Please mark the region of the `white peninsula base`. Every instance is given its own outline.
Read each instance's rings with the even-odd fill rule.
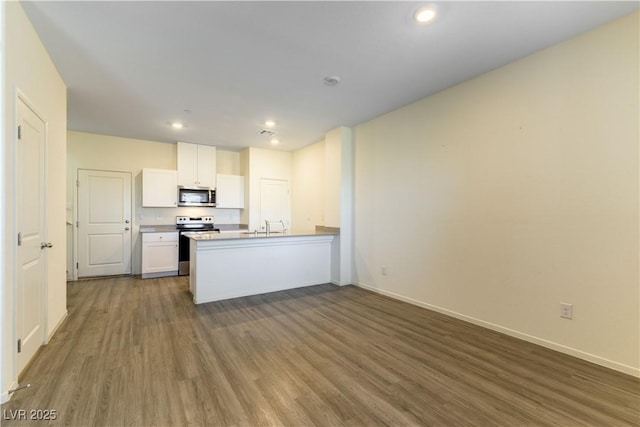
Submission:
[[[196,304],[307,286],[327,283],[331,282],[332,243],[335,235],[287,236],[283,235],[246,239],[204,239],[192,238],[190,242],[190,289]]]

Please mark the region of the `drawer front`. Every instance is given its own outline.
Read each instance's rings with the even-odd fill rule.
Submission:
[[[143,243],[160,242],[178,242],[178,232],[150,232],[148,233],[143,233],[142,239]]]

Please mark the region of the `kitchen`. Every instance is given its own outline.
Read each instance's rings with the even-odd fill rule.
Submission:
[[[56,53],[56,45],[44,47],[29,19],[20,4],[6,3],[7,42],[5,123],[12,123],[16,99],[30,99],[48,121],[46,224],[46,272],[43,340],[46,344],[67,318],[67,278],[73,278],[79,250],[66,242],[76,240],[73,230],[79,208],[76,196],[79,170],[117,171],[131,176],[131,273],[142,273],[141,225],[172,225],[178,216],[214,216],[216,224],[259,227],[260,179],[264,177],[291,183],[291,226],[313,231],[316,225],[340,227],[340,253],[338,284],[355,283],[357,291],[379,293],[638,377],[637,196],[637,13],[630,10],[600,22],[602,26],[517,58],[477,76],[462,75],[469,68],[458,61],[474,59],[466,55],[445,55],[454,65],[426,58],[460,83],[409,104],[400,101],[391,109],[327,126],[304,147],[271,146],[266,138],[252,147],[228,147],[236,141],[184,137],[197,127],[171,130],[172,111],[159,111],[153,103],[140,105],[129,97],[117,106],[124,117],[129,110],[144,111],[148,120],[131,121],[126,136],[111,136],[107,128],[115,113],[100,109],[91,118],[101,124],[90,130],[68,125],[67,97],[81,108],[112,88],[87,93],[82,86],[68,86],[46,52]],[[177,170],[176,141],[217,146],[216,173],[245,177],[245,208],[142,208],[142,169]],[[18,150],[12,128],[7,125],[4,148],[5,180],[3,298],[3,400],[8,399],[7,391],[18,385],[19,361],[15,305],[19,270],[16,244],[21,217],[17,213]],[[312,84],[318,95],[303,91],[286,94],[303,94],[311,108],[329,99],[327,113],[359,99],[370,105],[375,97],[390,97],[403,89],[399,82],[421,82],[440,70],[406,66],[404,77],[384,88],[380,76],[362,82],[374,83],[358,95],[340,95],[350,79],[331,87],[321,81],[336,72],[319,66]],[[256,55],[262,73],[276,71],[251,90],[258,92],[282,76],[273,57]],[[273,113],[263,110],[243,119],[254,138]],[[554,24],[564,29],[579,15],[531,14],[545,17],[545,35]],[[219,115],[223,131],[227,117],[242,117],[243,105],[226,104]],[[488,57],[506,43],[527,39],[502,35],[484,51]],[[111,69],[94,56],[77,54],[89,62],[76,70]],[[149,123],[167,130],[165,138],[137,132]],[[575,303],[574,319],[558,316],[559,303]],[[163,284],[163,290],[181,278],[138,280]],[[549,3],[524,3],[517,7],[574,7]],[[320,38],[317,47],[333,46],[334,36],[323,29],[329,39]],[[179,91],[166,84],[166,98],[181,99]],[[380,2],[381,9],[395,4],[412,9],[411,2]],[[390,64],[394,62],[372,50],[362,52]],[[474,5],[450,2],[451,20],[456,9]],[[343,133],[351,133],[352,146],[341,144]],[[530,35],[543,33],[528,19]],[[225,82],[205,80],[219,91]],[[122,92],[132,95],[140,89],[134,84]],[[305,31],[309,21],[292,20]],[[321,12],[344,3],[323,4]],[[402,35],[410,37],[418,32],[412,27]],[[275,117],[282,131],[287,122]],[[205,1],[196,7],[218,7]],[[152,83],[148,73],[136,76]],[[477,36],[488,35],[483,24]],[[232,88],[238,93],[246,87],[240,84]],[[179,102],[184,116],[189,106]],[[174,14],[168,14],[170,25],[175,23]],[[415,85],[404,88],[415,95]],[[355,9],[359,2],[344,2]],[[186,64],[172,57],[171,64]],[[605,7],[603,1],[588,7]]]
[[[350,163],[347,159],[350,154],[350,131],[347,127],[328,132],[323,140],[294,153],[269,149],[250,148],[239,152],[215,149],[215,175],[240,178],[244,183],[241,189],[234,188],[234,194],[241,190],[243,207],[212,208],[208,207],[144,207],[143,170],[160,171],[176,171],[178,164],[178,148],[191,147],[195,144],[182,143],[170,144],[70,131],[68,141],[68,176],[67,231],[68,235],[67,262],[68,277],[72,280],[78,262],[74,245],[78,245],[74,233],[77,222],[77,179],[78,170],[104,170],[130,172],[133,178],[131,233],[132,238],[131,273],[144,274],[142,267],[143,249],[140,226],[176,226],[176,217],[195,217],[212,216],[216,227],[226,231],[241,228],[245,230],[265,230],[260,210],[261,203],[260,192],[263,178],[289,183],[291,198],[284,210],[287,229],[304,234],[315,233],[317,226],[330,227],[344,233],[345,229],[340,227],[341,213],[350,210],[350,198],[343,195],[350,190]],[[343,239],[339,239],[330,281],[342,284],[349,283],[349,251],[344,249],[339,256],[339,246],[349,244]],[[167,206],[177,202],[177,183],[168,190],[170,200]],[[122,157],[119,153],[126,150],[130,154]],[[314,171],[313,176],[309,176],[310,169]]]

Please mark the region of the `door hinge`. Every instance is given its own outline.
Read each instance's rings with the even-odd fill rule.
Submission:
[[[18,339],[17,344],[17,352],[20,353],[21,353],[21,348],[22,342],[21,344],[21,339]]]
[[[80,183],[80,181],[78,180],[76,180],[76,186],[79,187]]]
[[[18,125],[17,130],[17,139],[20,140],[21,140],[21,125]]]
[[[79,264],[77,261],[76,265],[76,269],[79,269]]]
[[[19,232],[17,238],[18,241],[17,242],[18,246],[21,246],[22,244],[22,234],[23,233]]]
[[[76,227],[79,228],[79,221],[76,221]]]

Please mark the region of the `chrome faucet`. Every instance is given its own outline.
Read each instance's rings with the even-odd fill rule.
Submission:
[[[274,223],[280,223],[282,226],[282,233],[284,233],[287,231],[286,228],[284,220],[277,221],[273,221],[265,220],[265,226],[267,235],[268,234],[270,234],[271,230],[271,224]]]

